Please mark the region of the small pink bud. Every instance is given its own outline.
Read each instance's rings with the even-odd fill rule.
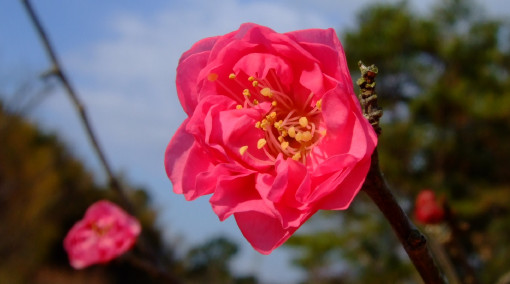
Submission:
[[[425,224],[435,224],[439,223],[444,220],[445,213],[442,205],[436,198],[435,193],[431,190],[427,189],[421,191],[418,195],[416,199],[415,208],[415,216],[418,222]]]

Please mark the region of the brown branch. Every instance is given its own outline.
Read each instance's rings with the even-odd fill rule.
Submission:
[[[370,169],[364,184],[363,189],[379,208],[389,222],[415,267],[421,276],[425,283],[445,283],[446,280],[436,265],[433,259],[424,236],[409,219],[396,200],[384,178],[379,166],[378,152],[377,148],[373,151]],[[361,90],[360,99],[363,111],[365,116],[369,121],[378,135],[382,132],[379,126],[379,119],[382,115],[382,111],[377,105],[377,95],[375,91],[375,77],[379,71],[374,65],[366,67],[360,60],[359,64],[362,76],[357,83]]]
[[[52,66],[48,72],[45,75],[51,74],[57,77],[64,87],[68,96],[75,108],[79,116],[88,138],[92,146],[94,151],[98,158],[108,178],[109,185],[119,196],[121,204],[126,210],[132,214],[134,214],[134,207],[129,200],[125,191],[117,179],[114,175],[105,155],[100,146],[87,115],[85,108],[71,84],[66,75],[63,71],[56,55],[47,35],[41,24],[30,3],[29,0],[22,0],[26,10],[41,40],[45,50],[51,62]]]

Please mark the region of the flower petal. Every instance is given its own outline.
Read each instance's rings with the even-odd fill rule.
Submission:
[[[178,97],[183,108],[187,115],[191,116],[198,103],[198,86],[197,82],[199,73],[207,63],[210,52],[208,51],[204,51],[189,56],[178,65],[177,69],[176,84]]]
[[[202,195],[210,194],[210,188],[206,190],[196,187],[196,178],[198,174],[212,170],[213,166],[206,151],[195,141],[194,137],[185,130],[187,124],[189,120],[188,118],[179,128],[173,137],[168,146],[165,153],[165,168],[168,176],[173,184],[173,189],[175,193],[184,194],[186,200],[192,200]]]
[[[266,205],[258,193],[254,188],[255,180],[256,175],[252,172],[246,172],[232,173],[229,175],[220,176],[218,179],[217,187],[213,195],[210,200],[213,209],[220,219],[222,221],[237,212],[255,211],[267,214],[271,214],[271,210]]]
[[[269,254],[276,248],[283,244],[299,227],[290,227],[287,229],[283,229],[279,220],[273,216],[254,211],[248,211],[246,212],[240,212],[234,214],[237,223],[243,235],[253,247],[254,249],[263,254]],[[317,211],[307,212],[303,222],[305,221]]]

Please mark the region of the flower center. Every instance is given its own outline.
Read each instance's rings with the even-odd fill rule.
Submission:
[[[263,131],[264,137],[257,141],[257,149],[264,152],[272,162],[276,161],[276,157],[281,153],[286,158],[291,158],[306,165],[306,158],[315,145],[317,145],[326,133],[326,129],[321,125],[322,117],[321,113],[322,107],[322,100],[318,100],[314,105],[310,104],[314,96],[311,92],[304,103],[298,105],[298,102],[284,91],[274,70],[272,68],[264,79],[253,75],[248,77],[231,73],[228,78],[242,89],[242,94],[234,92],[234,88],[227,86],[218,79],[218,83],[240,102],[235,109],[251,108],[265,101],[270,102],[270,108],[266,115],[256,122],[254,126],[258,131]],[[244,145],[238,150],[243,155],[248,154],[250,158],[257,159],[247,152],[248,146]],[[218,75],[212,72],[207,78],[211,81],[217,81]]]
[[[94,222],[90,224],[91,228],[94,232],[95,233],[100,237],[104,236],[105,235],[109,232],[112,226],[110,225],[100,225],[95,222]]]

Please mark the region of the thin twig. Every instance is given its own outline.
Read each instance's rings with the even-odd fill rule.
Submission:
[[[113,173],[104,153],[99,144],[87,115],[85,108],[64,72],[50,43],[48,37],[32,7],[29,0],[21,0],[33,23],[41,40],[45,50],[51,61],[52,65],[49,71],[44,73],[44,77],[52,75],[57,77],[64,87],[80,118],[89,140],[103,168],[107,175],[110,187],[116,192],[120,200],[121,205],[132,215],[136,216],[135,208],[129,199],[126,191],[119,182]],[[150,273],[168,281],[167,283],[178,283],[179,281],[172,275],[165,271],[163,263],[156,255],[155,250],[145,238],[139,238],[136,244],[142,255],[152,262],[149,266],[145,260],[139,260],[138,264],[144,264],[139,266],[146,269]]]
[[[87,115],[85,108],[64,72],[60,64],[52,46],[49,41],[48,37],[42,26],[29,1],[30,0],[22,0],[22,1],[39,36],[46,52],[51,61],[52,65],[51,69],[46,74],[51,74],[57,77],[61,82],[65,89],[68,96],[78,113],[89,140],[108,178],[108,182],[111,188],[118,193],[122,205],[129,213],[134,214],[134,207],[129,200],[125,191],[114,175],[105,155],[100,146]]]
[[[409,219],[396,200],[384,178],[379,166],[378,150],[377,148],[373,151],[370,169],[363,186],[363,189],[379,208],[389,222],[415,267],[421,276],[425,283],[445,283],[446,280],[436,265],[433,259],[424,236]],[[363,76],[357,82],[361,90],[360,99],[365,116],[369,121],[378,135],[382,132],[379,126],[379,119],[382,115],[382,111],[377,105],[377,95],[375,91],[375,77],[378,72],[377,68],[373,65],[367,67],[360,61],[359,66]]]

